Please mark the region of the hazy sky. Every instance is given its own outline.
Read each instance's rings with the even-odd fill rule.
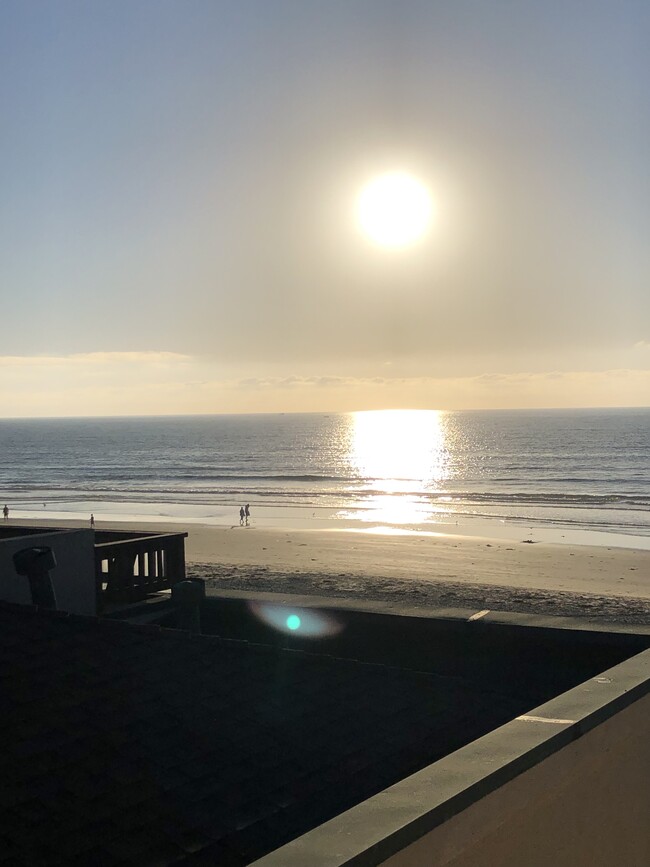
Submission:
[[[360,409],[399,406],[439,408],[650,404],[650,4],[643,0],[213,0],[1,0],[0,16],[0,416]],[[427,238],[412,248],[389,250],[372,245],[357,229],[354,207],[359,190],[370,178],[389,170],[406,170],[428,185],[437,215]]]

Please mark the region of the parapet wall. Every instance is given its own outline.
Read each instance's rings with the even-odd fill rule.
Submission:
[[[397,783],[255,862],[256,867],[409,867],[549,867],[639,867],[650,863],[650,680],[650,650],[645,650],[503,725]]]
[[[555,867],[638,867],[650,861],[650,694],[631,705],[471,806],[383,863],[385,867],[421,867],[427,863],[448,867],[548,867],[551,863]]]
[[[478,620],[472,620],[468,611],[447,611],[444,617],[436,612],[407,616],[393,612],[346,609],[295,606],[286,600],[283,606],[271,606],[288,614],[296,612],[307,622],[310,610],[326,614],[340,629],[323,637],[304,636],[300,630],[288,634],[269,625],[254,614],[250,599],[209,594],[200,614],[204,633],[292,649],[423,671],[475,682],[500,693],[527,697],[532,707],[560,694],[593,676],[650,647],[650,629],[644,634],[600,628],[584,622],[492,612]],[[175,625],[174,615],[170,615],[168,625]]]

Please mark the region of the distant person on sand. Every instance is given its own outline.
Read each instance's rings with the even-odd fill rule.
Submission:
[[[90,527],[93,528],[95,527],[95,521],[94,514],[91,513],[90,520]]]
[[[242,505],[239,512],[240,516],[240,526],[244,524],[245,512],[244,508]]]
[[[3,519],[8,522],[9,516],[9,510],[7,505],[5,503],[3,510]]]
[[[249,520],[250,514],[249,504],[246,504],[245,509],[245,522],[247,526],[249,524]]]

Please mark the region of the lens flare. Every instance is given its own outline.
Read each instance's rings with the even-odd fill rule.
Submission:
[[[289,606],[257,602],[249,602],[248,607],[253,615],[268,626],[279,632],[294,635],[298,635],[304,638],[318,638],[335,636],[343,630],[344,624],[331,614],[313,609],[296,608]]]

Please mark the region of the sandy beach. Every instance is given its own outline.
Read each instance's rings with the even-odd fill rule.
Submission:
[[[206,579],[212,588],[266,591],[387,602],[396,608],[439,607],[499,610],[581,617],[619,623],[650,623],[650,552],[630,549],[544,544],[458,536],[384,535],[330,531],[260,531],[250,527],[230,530],[192,529],[187,547],[190,574]]]
[[[124,522],[115,525],[122,529],[171,532],[187,529],[186,554],[189,575],[203,578],[214,590],[240,590],[380,601],[399,607],[451,607],[501,610],[583,617],[612,622],[650,623],[650,551],[615,547],[528,542],[524,532],[518,541],[485,537],[425,534],[397,535],[329,530],[263,529],[255,526],[235,527]],[[80,526],[76,522],[50,521],[49,526]]]

